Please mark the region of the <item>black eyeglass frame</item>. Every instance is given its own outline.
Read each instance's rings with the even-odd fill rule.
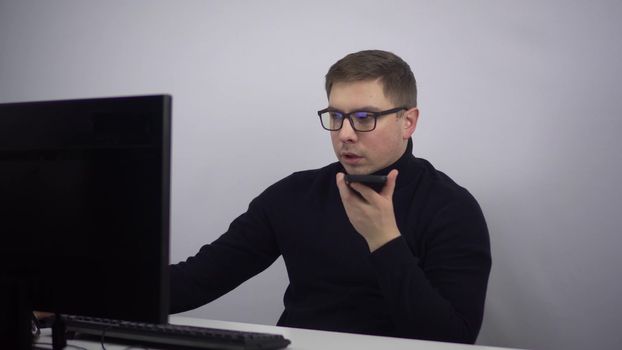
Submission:
[[[378,112],[359,110],[346,113],[340,111],[336,109],[329,107],[319,111],[317,113],[319,117],[322,128],[328,131],[336,131],[340,130],[343,126],[344,120],[348,119],[353,130],[360,132],[369,132],[375,130],[377,123],[377,118],[383,116],[399,112],[403,110],[408,110],[408,108],[404,106]],[[372,128],[368,130],[359,130],[355,127],[352,119],[352,115],[362,112],[367,113],[373,117],[374,123]],[[330,129],[324,126],[322,122],[322,114],[327,112],[336,112],[342,114],[343,118],[340,125],[338,129]]]

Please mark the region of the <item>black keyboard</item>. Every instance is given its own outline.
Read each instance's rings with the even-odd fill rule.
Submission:
[[[132,322],[127,321],[89,317],[64,315],[66,329],[69,334],[75,333],[76,338],[92,336],[98,341],[109,342],[118,342],[125,344],[149,345],[167,349],[223,349],[238,350],[281,349],[286,347],[290,344],[289,340],[278,334],[239,331],[167,324],[156,324]]]

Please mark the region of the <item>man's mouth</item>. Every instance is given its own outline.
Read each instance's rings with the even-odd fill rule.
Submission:
[[[363,157],[360,156],[354,153],[349,152],[346,152],[342,153],[342,158],[345,162],[350,163],[352,163],[357,162],[363,158]]]

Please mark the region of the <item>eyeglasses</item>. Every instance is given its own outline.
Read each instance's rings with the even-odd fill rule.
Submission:
[[[317,112],[321,122],[322,127],[326,130],[331,131],[336,131],[341,129],[343,125],[344,119],[348,119],[353,129],[360,132],[368,132],[374,130],[376,126],[377,118],[404,110],[409,110],[405,107],[399,107],[379,112],[361,111],[355,111],[348,113],[346,113],[330,108],[330,107]]]

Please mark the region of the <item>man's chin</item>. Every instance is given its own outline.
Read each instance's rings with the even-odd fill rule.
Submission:
[[[355,167],[347,165],[346,165],[342,163],[342,165],[348,175],[367,175],[373,173],[366,168],[368,167]]]

